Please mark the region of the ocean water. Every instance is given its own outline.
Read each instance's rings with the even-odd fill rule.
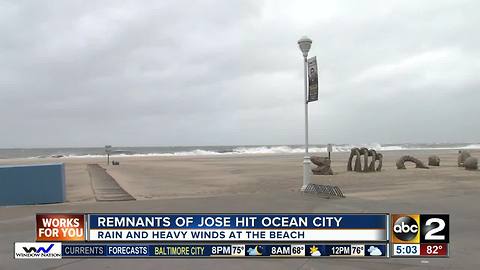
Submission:
[[[186,146],[164,147],[113,147],[112,156],[189,156],[212,155],[242,155],[249,154],[302,153],[304,150],[303,145],[280,145],[272,146],[253,145],[249,146]],[[96,148],[34,148],[0,149],[0,159],[17,158],[30,158],[73,157],[78,158],[99,157],[103,157],[105,154],[103,146]],[[411,144],[360,144],[356,145],[346,144],[333,145],[333,152],[349,152],[352,147],[365,147],[374,149],[378,151],[413,150],[448,149],[480,149],[480,143],[448,143],[426,144],[417,143]],[[318,152],[326,152],[326,145],[310,145],[309,151],[313,153]]]

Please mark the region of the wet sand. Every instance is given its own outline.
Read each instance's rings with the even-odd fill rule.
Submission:
[[[346,199],[328,200],[298,193],[302,180],[302,155],[270,155],[234,156],[113,158],[120,161],[120,166],[106,166],[104,159],[84,159],[80,158],[41,160],[1,160],[0,164],[66,162],[67,203],[51,205],[0,207],[0,269],[83,269],[87,268],[150,269],[239,269],[252,268],[281,269],[315,269],[319,268],[338,269],[419,269],[423,268],[444,269],[474,269],[480,267],[480,261],[475,255],[480,252],[480,242],[476,241],[480,216],[479,210],[480,171],[467,171],[456,166],[457,150],[437,150],[433,151],[384,151],[384,169],[377,173],[346,172],[347,153],[334,153],[332,157],[335,176],[312,176],[313,183],[338,185],[346,195]],[[13,241],[34,241],[34,213],[39,212],[86,212],[294,212],[343,212],[450,213],[451,258],[445,259],[399,259],[377,260],[339,259],[328,260],[302,259],[242,259],[236,260],[214,259],[167,259],[147,260],[75,259],[56,261],[13,261]],[[119,185],[137,199],[137,201],[115,202],[96,202],[85,165],[95,163],[107,168],[107,172],[115,178]],[[441,166],[428,169],[416,169],[413,164],[407,165],[407,170],[396,170],[395,159],[406,154],[412,155],[426,162],[429,155],[436,154],[441,157]],[[480,158],[480,150],[472,151],[472,155]]]

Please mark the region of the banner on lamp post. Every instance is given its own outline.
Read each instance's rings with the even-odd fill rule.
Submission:
[[[308,78],[309,82],[308,93],[308,102],[310,102],[318,100],[318,72],[316,56],[308,59]]]

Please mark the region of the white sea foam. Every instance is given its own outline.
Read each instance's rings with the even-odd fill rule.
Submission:
[[[465,147],[460,147],[460,149],[480,149],[480,144],[470,144],[472,145],[463,146]]]
[[[159,152],[143,153],[115,153],[111,155],[112,158],[119,157],[163,157],[186,156],[218,156],[241,155],[274,154],[300,154],[304,152],[304,147],[300,145],[298,146],[247,146],[235,147],[230,150],[207,150],[199,148],[194,150],[188,151]],[[429,150],[468,149],[480,149],[480,144],[473,144],[460,146],[441,144],[435,145],[427,144],[423,145],[419,144],[391,145],[383,146],[377,143],[371,143],[373,144],[341,145],[333,145],[333,152],[349,152],[353,147],[373,149],[380,151],[416,150]],[[74,158],[104,158],[104,154],[66,154],[60,155],[57,157]],[[309,148],[309,153],[323,153],[327,152],[326,147],[313,146]],[[46,156],[38,157],[39,158],[43,158]],[[215,147],[209,147],[210,149]]]

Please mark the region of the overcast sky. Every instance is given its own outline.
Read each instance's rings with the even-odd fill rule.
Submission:
[[[320,82],[319,101],[310,104],[310,139],[315,143],[480,142],[480,1],[384,1],[231,1],[137,1],[0,1],[0,147],[102,146],[106,144],[127,146],[171,145],[303,144],[303,62],[296,40],[307,34],[313,41],[310,56],[317,56]]]

